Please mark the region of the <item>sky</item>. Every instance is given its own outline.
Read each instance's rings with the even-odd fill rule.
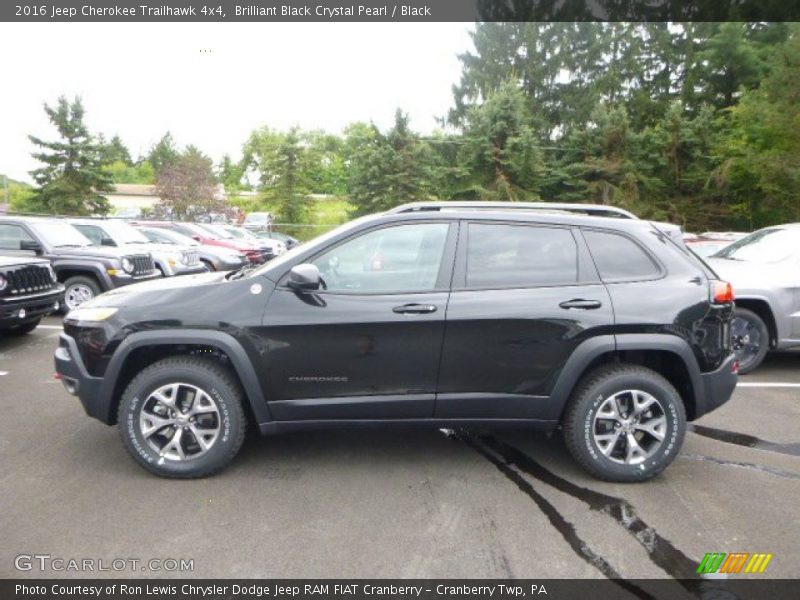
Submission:
[[[59,95],[82,96],[91,133],[120,136],[135,158],[144,153],[169,129],[178,145],[194,144],[217,161],[227,152],[236,159],[250,131],[264,125],[283,130],[296,124],[305,129],[319,128],[337,134],[350,122],[371,120],[382,129],[390,127],[397,107],[409,112],[412,128],[426,134],[437,128],[435,118],[444,116],[452,105],[451,86],[459,81],[461,66],[456,55],[473,47],[468,33],[473,26],[467,23],[217,23],[202,24],[84,23],[1,23],[0,28],[0,56],[3,67],[0,78],[0,171],[13,179],[32,182],[28,172],[38,166],[28,134],[54,140],[56,133],[43,110],[43,103],[55,104]]]

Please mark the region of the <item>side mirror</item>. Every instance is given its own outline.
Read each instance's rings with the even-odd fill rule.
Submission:
[[[42,252],[42,248],[40,244],[33,240],[21,240],[19,244],[20,250],[27,251],[32,251],[38,254]]]
[[[288,287],[297,291],[314,291],[319,289],[321,285],[321,277],[319,269],[314,264],[300,264],[291,269],[288,276],[287,283]]]
[[[101,240],[101,245],[104,246],[111,246],[115,248],[116,244],[113,239],[112,239],[108,237],[102,237]]]

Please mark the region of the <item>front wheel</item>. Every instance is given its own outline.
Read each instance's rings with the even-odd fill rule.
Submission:
[[[769,349],[769,331],[763,319],[756,313],[743,308],[736,308],[730,327],[732,348],[739,361],[739,374],[746,374],[751,372],[761,365]]]
[[[69,312],[99,295],[102,291],[96,280],[91,277],[85,276],[74,276],[69,278],[65,282],[64,311]]]
[[[633,482],[647,480],[657,475],[671,463],[682,445],[686,427],[685,409],[681,397],[672,385],[661,375],[649,369],[635,365],[618,364],[602,367],[585,377],[579,384],[567,408],[563,423],[565,442],[570,452],[578,463],[591,474],[601,479],[618,482]]]
[[[24,335],[30,333],[35,330],[40,323],[41,319],[36,319],[21,325],[12,326],[6,329],[0,329],[0,332],[11,335]]]
[[[238,452],[244,440],[246,421],[242,405],[243,397],[239,384],[229,371],[213,360],[189,356],[166,358],[148,367],[132,380],[123,394],[118,411],[118,427],[126,449],[141,466],[158,475],[176,478],[191,478],[208,476],[224,468]]]

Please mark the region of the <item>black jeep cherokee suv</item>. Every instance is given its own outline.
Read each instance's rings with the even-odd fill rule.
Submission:
[[[152,258],[148,252],[134,252],[107,247],[93,247],[91,242],[63,219],[13,216],[0,216],[0,251],[4,254],[39,256],[50,260],[58,280],[65,285],[64,310],[72,310],[106,290],[159,277]]]
[[[42,318],[58,310],[63,299],[64,287],[57,282],[55,273],[47,260],[18,256],[0,256],[0,334],[25,334],[35,330]]]
[[[87,413],[109,425],[117,423],[126,448],[138,463],[154,473],[175,477],[205,476],[224,467],[240,449],[247,423],[268,434],[309,428],[397,423],[438,427],[520,425],[549,430],[562,426],[569,449],[579,463],[597,477],[615,481],[639,481],[655,476],[674,459],[683,441],[686,424],[728,401],[735,387],[737,366],[728,341],[733,302],[731,287],[654,225],[648,221],[487,207],[483,209],[414,204],[349,223],[256,268],[162,280],[109,292],[69,314],[55,356],[56,369],[68,390],[79,397]]]

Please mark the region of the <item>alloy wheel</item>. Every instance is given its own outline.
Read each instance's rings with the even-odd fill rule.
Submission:
[[[642,463],[656,453],[665,439],[667,428],[667,420],[664,408],[659,400],[652,395],[641,390],[624,390],[611,395],[602,402],[594,417],[592,432],[594,443],[602,454],[614,462],[627,465],[636,465]]]
[[[159,387],[149,395],[143,404],[139,418],[139,428],[142,436],[150,447],[163,458],[175,461],[183,461],[197,458],[205,454],[213,447],[219,436],[221,424],[219,407],[213,398],[206,392],[195,385],[184,383],[171,383]]]
[[[758,327],[750,320],[737,315],[733,317],[731,324],[731,346],[741,365],[745,368],[758,356],[761,348],[761,333]]]

